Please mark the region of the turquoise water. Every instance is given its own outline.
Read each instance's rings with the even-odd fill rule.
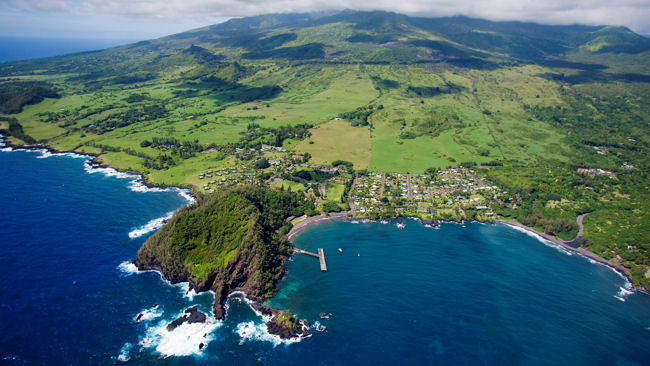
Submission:
[[[319,321],[326,329],[296,343],[284,344],[264,331],[263,320],[254,313],[240,294],[228,299],[227,319],[167,332],[164,327],[186,308],[195,304],[209,314],[213,297],[210,293],[193,296],[184,285],[168,286],[155,272],[136,272],[130,264],[143,241],[160,223],[160,219],[189,202],[178,190],[148,190],[135,177],[91,168],[83,157],[53,156],[39,152],[0,152],[0,312],[0,363],[20,365],[41,364],[193,364],[249,364],[278,365],[311,363],[328,364],[487,364],[492,365],[591,364],[640,365],[650,361],[650,297],[626,289],[626,281],[612,270],[546,244],[536,238],[502,225],[472,224],[444,224],[435,230],[410,219],[402,231],[393,224],[325,222],[299,234],[294,240],[298,247],[314,251],[321,246],[325,250],[329,272],[320,272],[317,258],[300,255],[287,264],[288,271],[271,305],[289,309],[312,322]],[[145,320],[136,323],[134,318],[145,311]],[[319,319],[320,312],[332,313],[329,319]],[[204,342],[208,347],[199,351],[198,344]]]

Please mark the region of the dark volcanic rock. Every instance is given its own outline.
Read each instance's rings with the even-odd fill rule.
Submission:
[[[198,306],[194,306],[185,310],[183,315],[169,323],[166,330],[171,331],[184,323],[192,324],[193,323],[204,323],[207,319],[207,315],[198,310]]]
[[[281,325],[272,321],[268,321],[267,325],[269,333],[279,335],[283,339],[287,339],[297,337],[300,335],[294,328],[288,328]]]
[[[299,321],[293,315],[289,321],[285,319],[280,321],[281,315],[277,315],[272,319],[266,323],[269,333],[277,335],[283,339],[287,339],[299,337],[306,337],[310,335],[309,324],[306,320]],[[287,312],[278,312],[281,314]]]

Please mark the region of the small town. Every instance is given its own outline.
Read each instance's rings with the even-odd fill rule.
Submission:
[[[470,168],[460,167],[434,171],[429,171],[425,174],[382,173],[365,171],[355,172],[346,166],[345,161],[332,166],[324,166],[302,162],[302,156],[288,156],[284,159],[275,155],[272,161],[262,158],[255,163],[207,170],[198,175],[204,192],[211,193],[223,188],[242,183],[257,184],[299,192],[303,192],[316,203],[317,211],[324,213],[346,211],[350,217],[358,218],[381,219],[402,216],[415,216],[427,220],[470,220],[488,221],[496,218],[491,205],[503,203],[501,195],[506,194]]]

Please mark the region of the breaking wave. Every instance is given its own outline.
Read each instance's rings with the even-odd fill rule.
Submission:
[[[163,226],[167,221],[173,217],[175,210],[166,214],[165,216],[151,220],[146,224],[140,227],[134,229],[128,233],[129,238],[137,238],[157,230]]]
[[[134,263],[133,263],[129,261],[124,261],[118,265],[118,269],[124,274],[126,275],[130,275],[135,273],[139,273],[141,272]]]
[[[571,256],[573,253],[565,248],[545,238],[538,234],[517,226],[511,225],[507,225],[511,228],[527,235],[536,239],[545,245],[553,248],[564,254]]]
[[[168,330],[167,325],[171,322],[161,321],[157,325],[148,328],[144,337],[139,341],[139,345],[144,348],[154,348],[156,352],[164,357],[177,356],[201,355],[205,350],[210,341],[214,339],[212,332],[224,323],[217,320],[209,315],[205,323],[184,323],[180,325],[172,330]],[[181,312],[176,316],[181,316]]]
[[[628,296],[634,292],[633,289],[632,285],[628,282],[626,282],[626,283],[623,287],[619,287],[619,291],[614,297],[619,300],[624,302],[627,296]]]
[[[130,359],[130,352],[134,345],[128,342],[123,345],[123,346],[120,351],[119,355],[117,356],[117,360],[121,362],[128,362]]]
[[[268,342],[276,346],[283,344],[290,344],[300,342],[303,338],[297,337],[286,339],[282,339],[280,336],[269,333],[268,328],[265,322],[259,323],[252,321],[244,322],[238,324],[234,332],[238,334],[240,338],[240,344],[250,341],[259,341]]]
[[[149,321],[159,317],[163,315],[163,312],[158,305],[154,305],[153,307],[144,310],[134,317],[134,321],[137,322]]]

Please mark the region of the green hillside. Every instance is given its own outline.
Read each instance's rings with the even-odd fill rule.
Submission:
[[[166,37],[100,51],[0,64],[0,122],[14,145],[37,142],[61,150],[71,150],[99,155],[98,159],[117,168],[140,172],[153,184],[190,186],[198,195],[215,190],[215,186],[256,182],[307,190],[308,195],[337,198],[354,176],[342,174],[325,183],[320,175],[305,176],[303,161],[326,166],[338,160],[349,161],[356,169],[377,173],[424,173],[457,166],[471,167],[503,190],[502,196],[489,197],[496,213],[570,240],[576,233],[575,216],[587,212],[583,245],[601,256],[630,267],[637,285],[650,286],[650,200],[648,196],[650,89],[650,41],[626,28],[605,26],[553,26],[516,22],[494,22],[463,17],[419,18],[392,13],[347,11],[324,14],[277,14],[238,19]],[[452,216],[458,213],[450,209],[436,210]],[[435,201],[416,209],[425,212]],[[347,209],[343,196],[338,204]]]

